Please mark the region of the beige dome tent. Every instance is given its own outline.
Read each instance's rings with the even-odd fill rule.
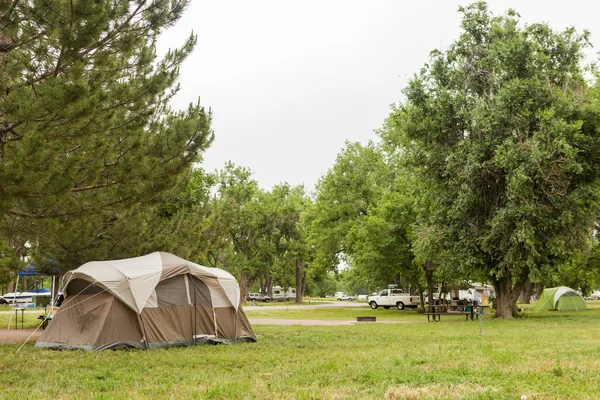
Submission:
[[[197,343],[232,343],[236,341],[257,341],[240,304],[240,295],[238,283],[232,275],[221,269],[203,267],[166,252],[156,252],[144,256],[121,260],[89,262],[76,269],[65,274],[63,287],[64,301],[48,327],[36,343],[36,347],[67,349],[81,348],[88,350],[111,349],[123,347],[150,348],[170,346],[193,345]]]

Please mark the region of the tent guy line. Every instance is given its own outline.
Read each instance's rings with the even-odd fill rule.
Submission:
[[[39,329],[53,314],[52,314],[54,298],[51,304],[50,311],[40,323],[37,327],[25,341],[17,350],[16,353],[19,353],[24,346]],[[60,312],[65,311],[86,301],[102,293],[108,289],[105,289],[100,292],[94,295],[75,304],[69,306],[56,312],[55,316],[59,314]],[[92,283],[75,295],[74,298],[76,298],[80,294],[91,286],[96,284],[93,281]]]

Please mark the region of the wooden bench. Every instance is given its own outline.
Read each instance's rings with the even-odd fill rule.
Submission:
[[[45,329],[52,320],[52,316],[49,316],[46,314],[42,315],[41,315],[37,318],[40,320],[42,320],[42,328]]]
[[[429,312],[422,313],[428,317],[428,321],[432,321],[436,322],[441,320],[441,315],[464,315],[468,321],[470,317],[471,320],[479,319],[479,314],[477,308],[471,305],[467,304],[468,305],[460,305],[456,306],[452,305],[438,305],[428,306]],[[489,305],[479,305],[478,308],[484,309],[489,307]],[[454,307],[464,307],[460,310],[458,310]],[[468,306],[469,310],[465,310]]]
[[[356,319],[357,322],[376,322],[376,316],[357,316]]]
[[[470,316],[471,321],[478,314],[473,312],[460,311],[450,311],[446,312],[427,312],[422,314],[427,315],[428,321],[432,322],[430,321],[436,322],[441,320],[441,316],[444,315],[448,316],[455,315],[465,315],[467,321],[468,321]]]

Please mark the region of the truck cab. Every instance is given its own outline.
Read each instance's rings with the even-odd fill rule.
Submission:
[[[368,301],[369,304],[372,309],[376,309],[381,306],[386,309],[393,307],[403,311],[406,308],[416,308],[420,303],[419,296],[416,295],[404,294],[403,290],[396,287],[396,285],[391,285],[386,289],[382,290],[375,295],[369,296]]]

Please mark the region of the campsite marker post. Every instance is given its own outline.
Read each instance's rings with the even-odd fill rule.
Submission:
[[[483,310],[483,308],[482,306],[478,306],[477,310],[478,318],[480,323],[480,327],[479,336],[481,336],[483,335],[482,330]]]

